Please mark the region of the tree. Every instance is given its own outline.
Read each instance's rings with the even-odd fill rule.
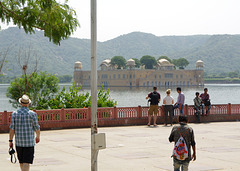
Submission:
[[[135,62],[136,66],[134,67],[138,68],[142,65],[141,64],[140,60],[136,58],[132,58]]]
[[[111,59],[111,63],[114,67],[115,64],[117,67],[117,69],[121,69],[121,67],[125,68],[126,66],[126,59],[124,57],[120,56],[115,56]]]
[[[60,41],[65,39],[69,37],[76,29],[79,25],[79,24],[76,18],[76,12],[71,8],[67,5],[68,0],[66,0],[64,4],[60,4],[55,0],[13,0],[4,0],[0,2],[0,18],[2,22],[9,24],[11,21],[21,29],[22,26],[26,33],[31,33],[29,34],[35,33],[34,29],[39,29],[44,31],[44,36],[48,37],[50,42],[51,41],[56,44],[60,44]]]
[[[18,99],[24,94],[30,95],[29,96],[32,101],[31,106],[31,107],[36,109],[43,108],[41,107],[45,104],[41,101],[46,101],[46,102],[53,98],[56,92],[57,93],[59,89],[58,84],[58,78],[55,76],[51,74],[47,74],[46,72],[41,72],[40,74],[36,73],[30,74],[31,75],[26,75],[28,81],[26,86],[25,77],[23,74],[20,78],[16,78],[12,83],[11,81],[10,86],[7,90],[6,96],[11,99],[10,102],[11,104],[12,102],[12,106],[16,108],[19,107]]]
[[[173,59],[172,62],[175,66],[179,67],[179,69],[184,69],[189,63],[187,59],[183,58],[178,58],[180,59]]]
[[[156,60],[159,61],[161,59],[165,59],[169,61],[171,64],[172,62],[172,61],[169,57],[165,56],[161,56]]]
[[[66,90],[65,85],[63,88],[60,92],[51,99],[49,101],[45,101],[45,108],[55,109],[68,108],[83,108],[87,107],[91,105],[91,97],[88,92],[86,94],[82,93],[80,93],[81,87],[76,87],[74,82],[71,87],[69,85],[69,90]]]
[[[147,69],[153,69],[153,68],[157,63],[156,59],[154,59],[156,58],[148,55],[143,56],[140,60],[141,64],[146,66],[144,67]]]
[[[4,52],[0,52],[0,75],[4,74],[2,72],[3,67],[5,63],[9,63],[8,62],[6,59],[8,52],[9,48],[6,48],[8,49]]]

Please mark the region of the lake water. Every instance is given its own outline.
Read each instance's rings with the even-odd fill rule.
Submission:
[[[147,106],[147,101],[145,98],[147,94],[151,91],[152,91],[152,88],[110,88],[110,93],[111,99],[113,99],[118,102],[117,103],[117,107],[134,107],[139,105],[143,106]],[[210,95],[211,102],[214,104],[225,104],[229,103],[236,104],[240,104],[240,84],[205,84],[205,88],[206,86]],[[5,111],[3,110],[11,111],[15,110],[8,101],[10,100],[5,96],[6,92],[7,89],[9,85],[7,84],[0,84],[0,111]],[[193,103],[193,99],[195,96],[195,92],[198,91],[201,93],[203,92],[203,88],[201,87],[182,87],[182,90],[185,95],[185,104],[192,105]],[[159,88],[158,90],[160,93],[162,98],[165,97],[166,93],[165,92],[167,88]],[[172,92],[171,94],[173,97],[176,102],[178,94],[176,93],[176,88],[172,88]],[[85,92],[90,92],[90,90],[86,88]],[[60,85],[61,89],[64,85]],[[65,85],[67,87],[71,85]],[[162,105],[162,101],[161,99],[161,103]]]

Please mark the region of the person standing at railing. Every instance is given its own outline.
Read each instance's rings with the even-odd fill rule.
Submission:
[[[179,95],[178,96],[177,102],[175,103],[173,108],[175,108],[173,109],[179,108],[180,112],[180,115],[183,115],[183,110],[184,106],[185,96],[181,90],[181,87],[177,87],[177,89],[176,89]],[[174,114],[174,111],[173,112]]]
[[[146,96],[147,97],[145,98],[150,100],[150,107],[148,111],[148,124],[146,125],[150,126],[151,124],[151,119],[154,112],[153,122],[153,125],[156,126],[158,125],[156,123],[157,119],[158,107],[158,103],[159,103],[161,98],[160,93],[157,92],[157,87],[153,87],[153,92],[151,92]]]
[[[203,92],[200,96],[202,100],[202,114],[204,117],[204,109],[206,106],[206,117],[208,115],[209,111],[211,108],[211,106],[210,97],[208,93],[208,89],[206,88],[204,88],[204,94]]]
[[[195,94],[196,96],[193,101],[194,101],[194,109],[196,110],[195,114],[198,120],[199,123],[200,121],[200,110],[202,109],[200,109],[202,105],[202,101],[200,97],[199,96],[199,92],[196,92]]]
[[[173,112],[173,108],[174,100],[172,96],[170,95],[171,91],[171,89],[167,89],[166,94],[167,94],[165,98],[163,100],[164,109],[165,117],[165,122],[164,126],[167,126],[168,122],[168,116],[169,116],[171,127],[173,123],[172,122]]]
[[[34,156],[34,150],[35,142],[38,143],[40,142],[40,127],[38,123],[37,114],[29,109],[28,106],[30,105],[31,101],[27,95],[23,95],[19,100],[19,102],[21,106],[21,108],[15,112],[12,113],[11,124],[10,123],[9,143],[9,147],[13,149],[13,138],[15,134],[15,142],[18,160],[19,160],[21,171],[29,171],[30,166],[33,162]],[[36,134],[36,139],[34,133],[34,131]]]

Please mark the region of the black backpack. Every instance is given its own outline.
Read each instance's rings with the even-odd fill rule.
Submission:
[[[150,100],[152,105],[157,105],[159,103],[158,98],[159,100],[159,96],[157,92],[152,92],[150,99],[151,98],[151,100]]]

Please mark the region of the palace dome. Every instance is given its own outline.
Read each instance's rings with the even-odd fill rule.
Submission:
[[[76,61],[78,62],[75,62],[74,67],[74,69],[82,69],[82,63],[80,61]]]
[[[202,60],[198,60],[196,63],[196,68],[203,67],[204,67],[204,62]]]
[[[157,62],[160,63],[162,65],[170,65],[171,63],[166,59],[161,59]]]
[[[135,66],[136,64],[135,65],[135,60],[131,59],[130,58],[127,62],[127,66]]]

